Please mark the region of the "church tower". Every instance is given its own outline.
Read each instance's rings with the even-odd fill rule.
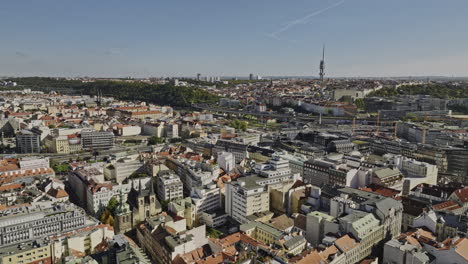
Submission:
[[[145,212],[145,196],[143,192],[143,188],[142,183],[140,178],[139,183],[139,187],[137,201],[138,199],[138,206],[137,204],[138,210],[138,217],[139,221],[144,221],[146,217]]]
[[[150,190],[149,194],[150,210],[150,215],[153,216],[154,216],[162,211],[161,208],[161,206],[158,200],[157,199],[154,187],[153,176],[150,181]]]
[[[115,220],[114,224],[115,232],[118,233],[124,233],[131,230],[133,225],[132,224],[133,218],[132,220],[132,215],[129,204],[124,201],[124,199],[122,189],[120,189],[119,194],[119,203],[115,210]]]

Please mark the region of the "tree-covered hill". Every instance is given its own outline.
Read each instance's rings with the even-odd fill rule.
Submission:
[[[146,101],[152,103],[163,105],[168,105],[182,107],[187,107],[194,103],[205,103],[212,104],[218,102],[218,97],[210,93],[199,88],[175,86],[166,84],[162,85],[149,84],[137,82],[133,83],[109,81],[98,81],[96,82],[85,83],[81,88],[82,92],[85,94],[95,95],[98,90],[101,90],[103,96],[112,96],[119,99],[126,100],[133,100]]]
[[[194,103],[205,103],[212,104],[217,102],[219,97],[197,87],[187,87],[175,86],[168,84],[150,84],[141,82],[107,81],[83,82],[79,80],[69,80],[61,78],[26,77],[28,78],[16,78],[11,80],[17,82],[20,87],[48,92],[52,90],[59,91],[63,93],[96,95],[99,89],[103,96],[111,96],[118,99],[125,100],[136,100],[163,105],[169,105],[177,107],[187,107]]]
[[[468,97],[468,84],[457,85],[449,83],[438,83],[434,84],[408,85],[402,86],[398,88],[387,87],[373,92],[368,95],[369,97],[373,96],[384,97],[391,97],[401,95],[428,95],[439,98],[445,98],[449,99],[456,98],[464,98]]]

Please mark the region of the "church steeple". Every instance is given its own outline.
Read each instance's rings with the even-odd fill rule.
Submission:
[[[150,195],[155,195],[154,187],[153,178],[154,177],[151,177],[150,182]]]
[[[139,179],[139,196],[143,196],[144,194],[143,193],[143,189],[141,179]]]

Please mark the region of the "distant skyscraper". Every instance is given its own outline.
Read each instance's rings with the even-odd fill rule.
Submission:
[[[249,80],[254,80],[254,74],[251,73],[249,76]]]
[[[197,80],[200,81],[201,75],[199,72],[197,75]]]
[[[320,62],[320,79],[323,83],[324,76],[325,74],[324,69],[325,71],[325,61],[324,57],[325,51],[325,46],[323,46],[322,60]]]

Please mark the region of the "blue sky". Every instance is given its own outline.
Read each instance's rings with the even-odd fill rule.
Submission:
[[[468,1],[464,0],[232,0],[91,0],[3,0],[0,6],[0,75],[31,76],[35,75],[56,76],[195,76],[197,72],[203,75],[246,76],[250,73],[262,75],[317,75],[322,43],[326,43],[326,75],[331,76],[410,76],[425,75],[468,76]]]

